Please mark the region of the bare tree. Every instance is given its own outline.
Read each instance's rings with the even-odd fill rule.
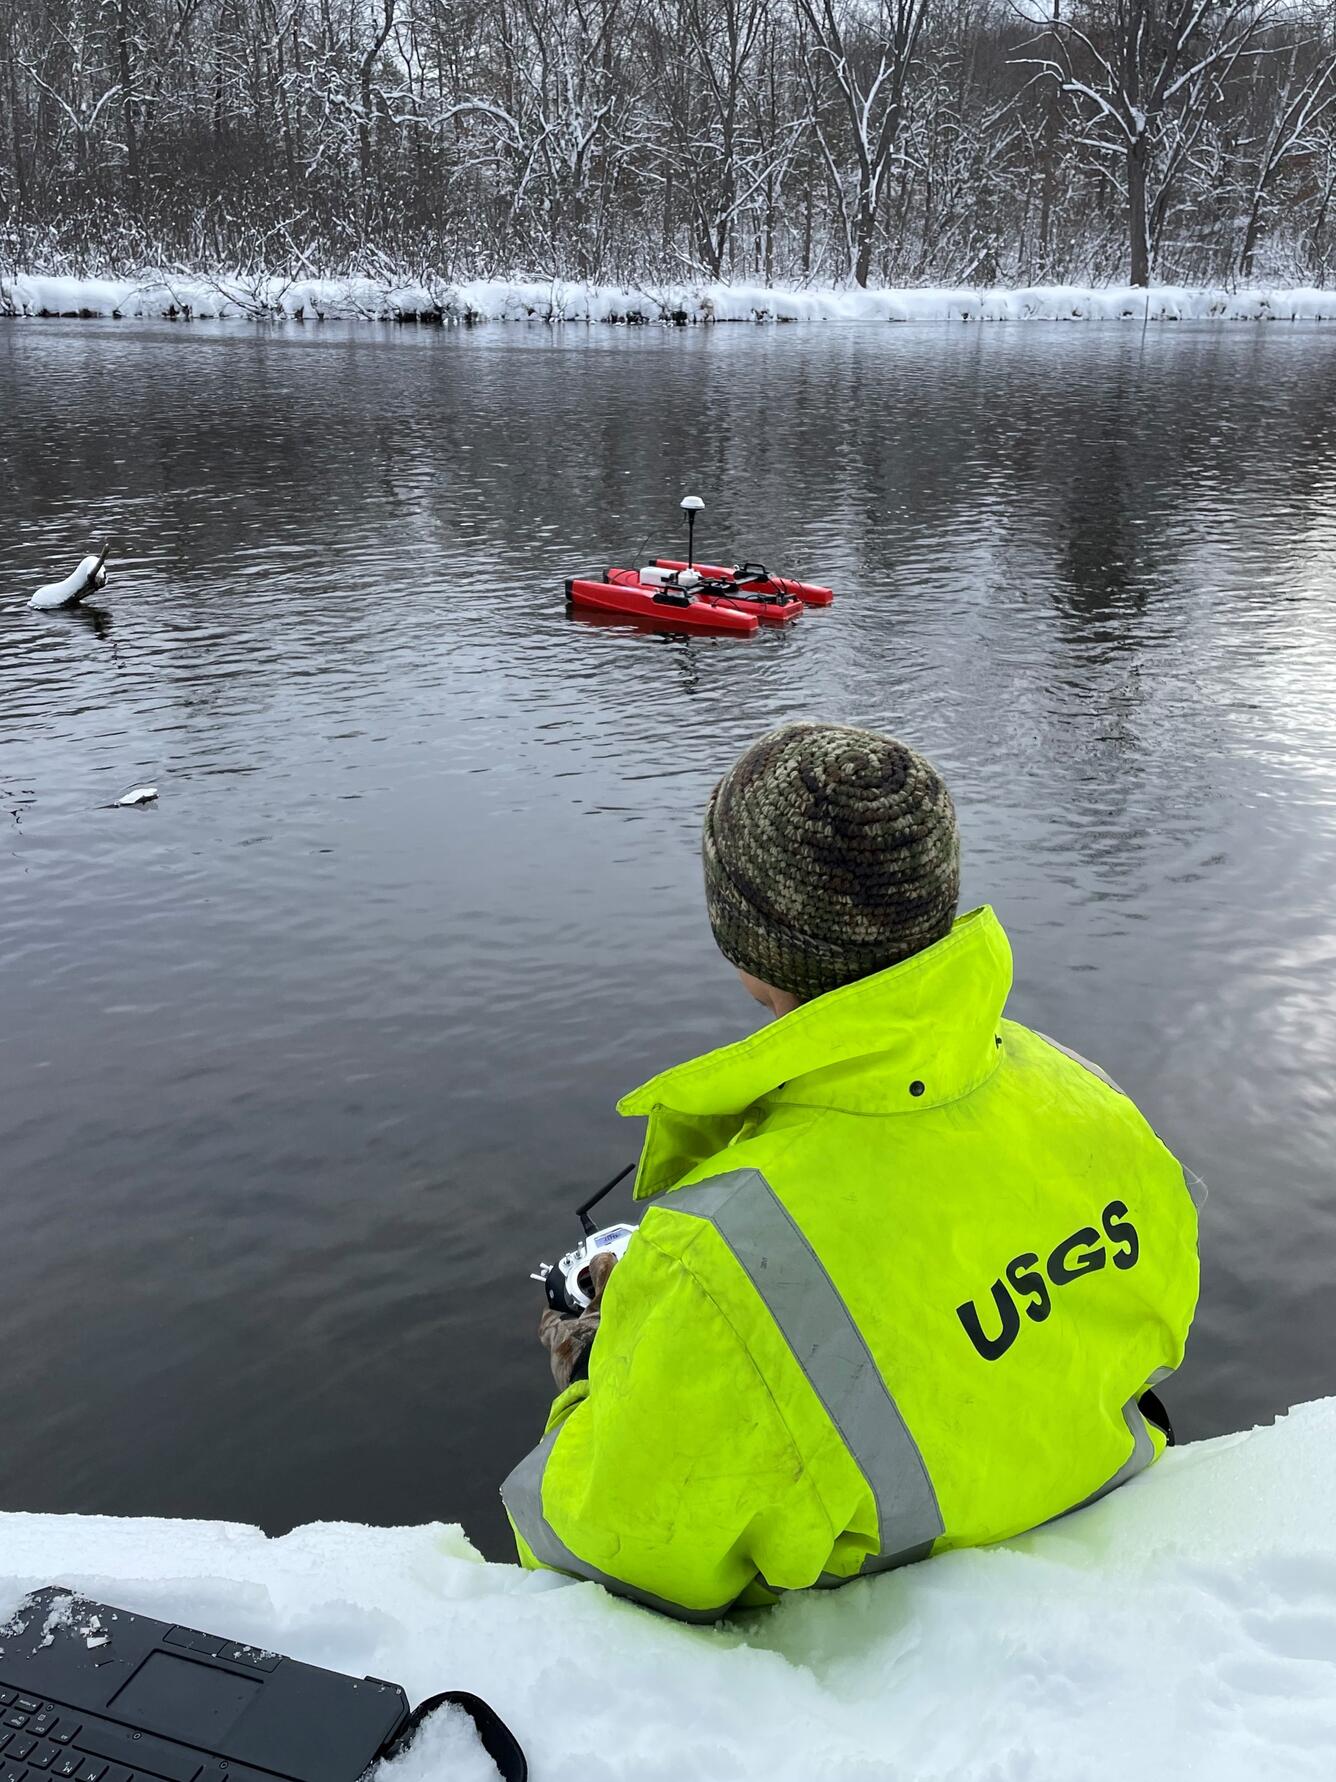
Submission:
[[[1211,107],[1240,58],[1253,52],[1277,0],[1089,0],[1078,14],[1061,19],[1056,11],[1042,41],[1056,51],[1037,65],[1074,102],[1083,127],[1083,141],[1092,151],[1120,161],[1125,182],[1131,283],[1148,285],[1158,225],[1162,222],[1176,178],[1195,145]]]
[[[841,204],[849,248],[850,271],[857,285],[868,284],[876,232],[889,172],[904,130],[910,77],[927,13],[927,0],[880,0],[875,10],[867,13],[848,0],[795,0],[809,34],[813,54],[838,97],[852,145],[856,179],[852,214],[844,204],[840,157],[818,120],[816,127]]]
[[[1245,230],[1239,258],[1239,273],[1246,278],[1252,275],[1268,204],[1272,201],[1278,180],[1289,163],[1317,160],[1322,144],[1322,127],[1336,98],[1336,56],[1326,50],[1313,57],[1311,44],[1292,43],[1279,91],[1269,96],[1271,101],[1252,165]]]

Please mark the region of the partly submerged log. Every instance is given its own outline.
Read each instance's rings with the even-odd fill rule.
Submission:
[[[88,595],[101,589],[107,581],[106,561],[110,545],[104,545],[100,554],[85,556],[71,575],[61,582],[44,585],[38,589],[29,602],[30,607],[52,609],[76,605]]]

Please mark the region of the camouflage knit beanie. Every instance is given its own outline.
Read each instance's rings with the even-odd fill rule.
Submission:
[[[806,722],[789,724],[753,743],[715,787],[705,816],[703,850],[708,914],[717,943],[728,961],[780,990],[808,999],[891,966],[940,940],[952,927],[959,897],[959,840],[952,800],[936,769],[913,749],[888,736],[852,727]]]

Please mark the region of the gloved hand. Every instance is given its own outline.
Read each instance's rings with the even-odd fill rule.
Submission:
[[[575,1378],[586,1377],[588,1355],[600,1320],[602,1296],[608,1279],[619,1258],[614,1255],[603,1253],[594,1257],[590,1265],[590,1276],[594,1291],[590,1305],[577,1316],[565,1315],[550,1307],[543,1312],[539,1326],[539,1339],[549,1352],[551,1369],[558,1391],[564,1391]]]

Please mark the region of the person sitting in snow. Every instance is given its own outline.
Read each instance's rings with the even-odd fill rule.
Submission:
[[[542,1329],[559,1389],[543,1439],[501,1488],[523,1563],[569,1573],[677,1617],[704,1621],[805,1588],[835,1586],[955,1548],[1004,1540],[1096,1499],[1134,1477],[1162,1453],[1168,1427],[1150,1390],[1180,1365],[1199,1287],[1193,1183],[1131,1102],[1097,1067],[1002,1014],[1013,979],[1010,944],[989,906],[958,917],[959,843],[952,800],[937,770],[907,745],[863,729],[801,722],[767,735],[747,750],[715,788],[705,816],[703,850],[708,914],[719,949],[775,1021],[749,1038],[668,1070],[622,1100],[618,1111],[649,1119],[634,1192],[648,1207],[621,1263],[597,1262],[598,1298],[578,1320],[545,1314]]]

